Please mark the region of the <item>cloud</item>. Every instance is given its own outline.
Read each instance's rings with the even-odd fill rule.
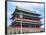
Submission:
[[[15,10],[15,6],[11,3],[7,3],[7,26],[11,25],[12,21],[10,18],[13,16],[11,15]]]
[[[29,3],[17,2],[10,2],[15,6],[17,6],[28,9],[34,11],[38,11],[36,12],[42,11],[40,12],[44,11],[44,4],[34,3]],[[42,9],[42,10],[41,11],[41,9]]]

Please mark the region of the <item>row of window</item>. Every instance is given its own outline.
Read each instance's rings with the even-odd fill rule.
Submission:
[[[40,19],[38,18],[36,18],[33,16],[34,17],[26,15],[22,15],[23,17],[23,19],[27,19],[34,20],[40,21]],[[15,14],[16,19],[17,18],[20,18],[20,15],[19,14]]]

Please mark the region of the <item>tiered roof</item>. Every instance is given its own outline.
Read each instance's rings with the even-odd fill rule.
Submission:
[[[41,17],[38,17],[42,15],[35,13],[32,12],[32,11],[21,8],[20,8],[17,6],[15,11],[14,11],[12,15],[14,17],[10,18],[14,20],[15,18],[15,20],[12,24],[11,26],[15,26],[19,25],[20,26],[21,25],[20,22],[22,21],[22,27],[23,25],[26,26],[39,26],[39,27],[43,24],[39,23],[42,21],[40,21]],[[17,17],[16,19],[17,14],[18,16],[19,14],[23,15],[25,17],[21,18]],[[23,22],[24,20],[25,22]],[[22,14],[21,13],[22,11]],[[26,21],[27,21],[28,22],[26,22]],[[17,23],[16,24],[16,22],[17,22]],[[34,23],[31,23],[32,22]],[[35,22],[36,22],[36,23],[35,24]]]
[[[40,16],[40,14],[34,13],[29,10],[23,8],[19,8],[18,5],[12,15],[13,17],[10,19],[14,19],[17,14],[19,15],[20,13],[21,15],[20,11],[21,13],[22,11],[22,15],[26,16],[25,15],[29,17],[34,18],[40,19],[42,18],[38,16]]]

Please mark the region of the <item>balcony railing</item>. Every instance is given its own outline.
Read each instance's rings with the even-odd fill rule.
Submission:
[[[31,20],[27,19],[15,18],[15,20],[27,21],[36,22],[40,22],[42,21]]]

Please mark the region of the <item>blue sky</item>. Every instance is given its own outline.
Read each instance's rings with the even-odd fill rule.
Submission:
[[[7,5],[8,3],[7,8],[7,20],[8,18],[7,24],[8,26],[11,25],[12,20],[9,18],[13,17],[11,15],[14,11],[16,7],[16,5],[23,8],[28,9],[34,12],[35,10],[37,14],[38,13],[42,15],[41,17],[43,17],[41,20],[42,20],[42,23],[44,23],[44,15],[43,16],[44,12],[44,4],[34,3],[26,3],[14,2],[8,2]],[[42,27],[43,27],[43,26],[42,25]]]

